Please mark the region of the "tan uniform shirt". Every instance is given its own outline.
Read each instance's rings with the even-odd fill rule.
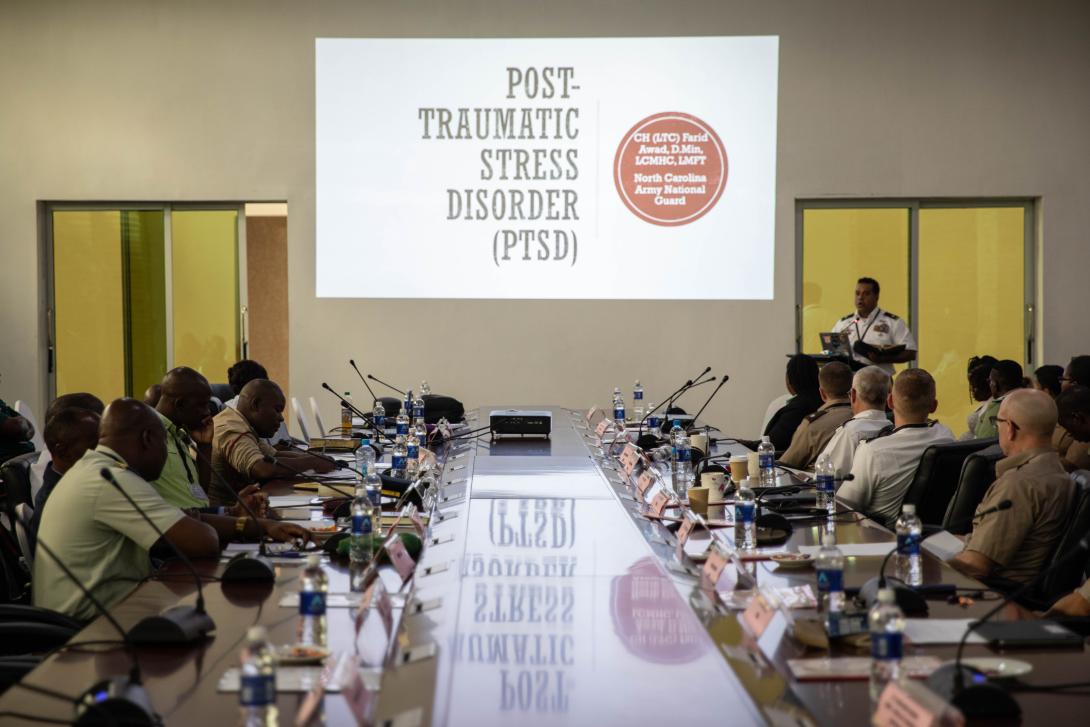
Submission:
[[[803,419],[793,436],[789,447],[780,459],[783,465],[799,469],[806,469],[812,466],[839,427],[853,417],[848,400],[832,400],[826,402],[816,411]]]
[[[236,492],[253,482],[252,468],[267,455],[276,456],[276,450],[260,438],[242,414],[234,408],[228,407],[215,416],[212,455],[212,467]],[[209,491],[210,499],[213,505],[231,505],[236,501],[224,488],[217,478],[213,476]]]
[[[1013,504],[1010,509],[974,518],[974,525],[965,549],[980,553],[998,565],[995,575],[1023,583],[1034,577],[1045,564],[1062,534],[1075,489],[1074,485],[1064,470],[1056,453],[1046,449],[1035,449],[1005,458],[996,464],[997,480],[989,487],[976,512],[991,508],[1008,498]]]
[[[1090,579],[1088,579],[1075,591],[1086,600],[1090,603]]]

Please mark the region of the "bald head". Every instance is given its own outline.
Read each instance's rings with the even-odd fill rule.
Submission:
[[[149,481],[158,479],[166,460],[166,432],[159,418],[150,407],[132,398],[121,398],[113,401],[105,410],[100,425],[99,443],[113,450],[124,459],[130,469]]]
[[[1051,438],[1057,422],[1058,414],[1055,402],[1049,395],[1041,391],[1029,389],[1016,389],[1004,398],[999,409],[997,423],[1000,446],[1004,453],[1008,455],[1030,449],[1043,448],[1051,448]]]
[[[167,372],[162,382],[160,396],[156,409],[177,426],[190,431],[200,429],[210,417],[211,388],[206,378],[200,373],[189,367],[179,367]]]
[[[918,368],[903,370],[895,379],[892,394],[892,406],[898,426],[908,423],[923,423],[937,408],[935,381],[928,371]]]
[[[265,379],[254,379],[245,384],[239,396],[238,410],[248,421],[258,435],[265,438],[274,437],[283,419],[283,412],[285,405],[285,398],[280,388],[275,382]]]

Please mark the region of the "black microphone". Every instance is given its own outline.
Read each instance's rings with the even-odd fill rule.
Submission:
[[[693,417],[694,422],[699,418],[710,402],[722,387],[726,384],[729,379],[729,375],[724,374],[719,384],[708,398],[704,404]]]
[[[1025,593],[1049,573],[1063,566],[1076,557],[1084,557],[1084,553],[1090,550],[1090,535],[1079,540],[1074,549],[1046,568],[1040,571],[1029,581],[1008,595],[982,617],[969,624],[958,646],[955,662],[941,665],[928,678],[927,683],[930,688],[958,708],[968,720],[1012,720],[1021,716],[1021,710],[1015,699],[1008,694],[1006,690],[987,680],[984,674],[972,668],[961,667],[962,657],[965,644],[969,635],[982,626],[1007,605]],[[970,684],[966,687],[965,679],[970,679]]]
[[[373,403],[380,401],[375,395],[373,391],[360,371],[357,366],[353,359],[349,359],[349,364],[355,371],[363,383],[372,397]]]
[[[642,449],[648,449],[654,447],[654,442],[643,444],[638,444],[643,435],[643,428],[646,421],[655,411],[671,403],[676,395],[678,395],[686,389],[694,386],[694,379],[688,379],[684,384],[672,393],[658,405],[646,413],[644,417],[640,420],[637,443]],[[710,370],[710,365],[695,378],[698,379]]]
[[[669,408],[673,406],[674,401],[678,398],[689,388],[691,388],[700,384],[690,384],[686,387],[684,387],[676,392],[670,397],[669,404],[666,411],[669,412]],[[704,370],[694,377],[689,381],[699,381],[703,376],[711,371],[711,366],[706,366]]]
[[[206,612],[200,576],[189,559],[155,523],[118,482],[107,466],[100,469],[100,476],[111,484],[130,504],[191,573],[197,587],[197,600],[195,606],[179,605],[166,610],[158,615],[146,617],[129,630],[129,638],[135,644],[182,644],[193,643],[215,629],[215,624]]]
[[[58,566],[64,574],[82,593],[102,616],[120,635],[133,660],[129,675],[115,677],[98,682],[86,691],[76,700],[77,714],[76,725],[109,723],[152,727],[161,723],[160,717],[154,712],[148,695],[142,684],[141,673],[133,641],[112,614],[74,574],[45,541],[39,537],[36,543]]]
[[[367,378],[371,379],[404,396],[406,395],[406,392],[399,389],[375,377],[371,373],[367,374]]]
[[[234,489],[215,469],[200,449],[194,446],[197,457],[203,460],[208,467],[211,474],[225,491],[229,492],[239,505],[255,523],[259,530],[259,544],[257,553],[241,551],[230,558],[221,577],[221,582],[235,582],[239,581],[258,582],[275,582],[275,568],[269,559],[266,546],[266,538],[270,537],[264,524]],[[188,435],[184,438],[188,444],[192,442]]]

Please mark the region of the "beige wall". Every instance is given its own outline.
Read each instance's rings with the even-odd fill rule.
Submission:
[[[0,4],[0,297],[0,396],[40,401],[45,382],[40,346],[37,200],[287,200],[289,207],[291,389],[297,396],[315,392],[324,379],[340,388],[358,388],[344,362],[352,356],[381,377],[413,385],[422,377],[471,404],[551,402],[583,406],[640,376],[654,399],[707,363],[734,377],[711,413],[741,433],[753,431],[767,401],[781,391],[783,356],[793,345],[795,199],[816,196],[1029,196],[1042,198],[1043,355],[1054,362],[1090,348],[1085,281],[1090,265],[1086,215],[1090,205],[1090,5],[1084,2],[804,0],[696,2],[482,1],[372,2],[8,2]],[[781,38],[775,300],[768,302],[637,304],[558,302],[384,302],[314,298],[314,190],[313,41],[316,36],[708,35],[778,34]],[[730,347],[726,331],[742,325],[752,330],[743,349]],[[410,352],[410,343],[424,338],[428,349]]]

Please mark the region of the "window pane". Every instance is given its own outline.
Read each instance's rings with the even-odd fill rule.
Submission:
[[[59,211],[53,213],[54,298],[56,361],[56,394],[87,391],[108,402],[125,394],[124,300],[120,213],[115,210],[101,211]]]
[[[174,365],[185,365],[197,369],[213,383],[226,381],[226,369],[239,358],[238,309],[237,210],[189,210],[172,212],[172,280]]]
[[[854,312],[854,291],[857,279],[865,276],[877,279],[881,286],[879,306],[903,318],[911,325],[908,293],[910,241],[909,234],[909,208],[880,209],[806,209],[803,213],[802,352],[821,351],[819,334],[830,330],[841,317]]]
[[[1012,359],[1024,364],[1025,337],[1024,322],[1024,208],[1019,206],[1006,208],[921,209],[919,237],[919,301],[920,365],[935,376],[938,388],[939,419],[957,434],[966,431],[966,417],[977,405],[970,400],[966,375],[967,360],[974,355],[989,354],[999,359]]]
[[[140,399],[148,386],[161,381],[166,369],[166,337],[165,314],[166,308],[164,234],[164,214],[161,210],[143,211],[121,211],[121,229],[128,275],[127,299],[128,307],[128,334],[130,357],[130,394]]]

